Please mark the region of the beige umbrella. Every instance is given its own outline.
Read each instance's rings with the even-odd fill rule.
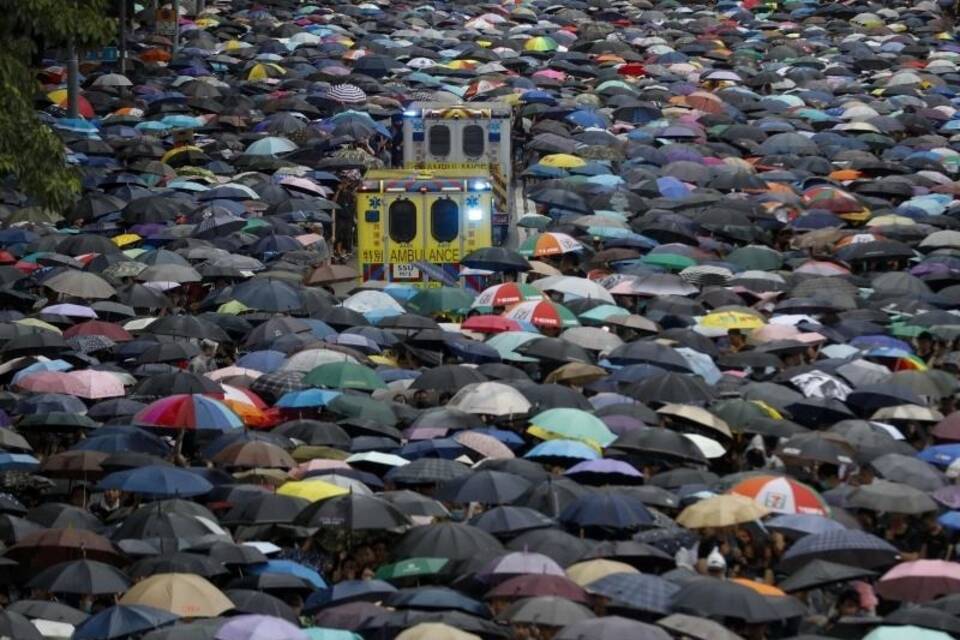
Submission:
[[[549,374],[545,380],[546,384],[557,383],[561,383],[572,384],[582,386],[601,379],[608,375],[607,371],[597,366],[578,362],[570,362],[558,368]]]
[[[396,640],[482,640],[479,636],[462,631],[454,627],[441,623],[421,623],[411,627],[396,636]]]
[[[548,277],[551,276],[559,276],[563,273],[558,269],[547,263],[535,260],[531,260],[529,263],[531,267],[530,271],[539,275]]]
[[[761,506],[751,499],[740,495],[729,494],[714,496],[700,501],[684,509],[675,521],[682,526],[693,529],[710,527],[715,528],[732,526],[749,522],[755,521],[769,514],[769,510]]]
[[[234,608],[234,604],[218,589],[203,577],[194,574],[174,573],[153,575],[134,585],[120,600],[120,604],[129,605],[144,605],[162,609],[186,618],[209,618],[218,616],[228,610]]]
[[[690,405],[669,403],[657,410],[658,414],[665,415],[687,421],[706,428],[714,432],[721,434],[727,438],[732,439],[732,434],[730,429],[725,421],[706,410],[696,406]]]
[[[634,567],[625,563],[606,559],[596,559],[582,562],[569,566],[566,570],[567,577],[580,586],[583,587],[609,575],[621,573],[639,573],[639,571]]]
[[[453,439],[465,447],[479,454],[488,459],[505,459],[514,458],[515,454],[504,444],[492,436],[486,434],[467,431],[462,431],[454,434]]]
[[[878,410],[871,416],[871,420],[883,421],[886,420],[900,420],[922,422],[938,422],[944,418],[943,414],[939,411],[933,408],[914,405],[899,405],[897,406],[885,407]]]

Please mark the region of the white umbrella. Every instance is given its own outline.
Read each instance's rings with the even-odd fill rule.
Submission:
[[[449,400],[448,406],[453,407],[465,412],[475,414],[500,416],[526,414],[530,409],[532,404],[517,390],[505,384],[496,382],[483,382],[466,385]]]

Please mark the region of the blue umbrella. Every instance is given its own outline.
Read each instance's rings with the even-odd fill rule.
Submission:
[[[169,454],[170,448],[164,441],[157,437],[132,427],[125,428],[123,432],[102,433],[109,427],[102,427],[90,438],[82,440],[71,448],[74,450],[98,451],[106,454],[125,452],[134,452],[151,454],[163,457]]]
[[[543,442],[530,449],[523,457],[528,459],[549,458],[564,458],[572,460],[595,460],[601,457],[599,453],[591,447],[584,443],[578,441],[558,439]]]
[[[174,467],[153,465],[109,474],[100,483],[100,489],[112,489],[149,496],[173,496],[188,497],[202,495],[208,493],[213,489],[213,485],[208,481],[191,472]]]
[[[945,444],[927,447],[917,454],[918,458],[928,463],[942,467],[949,467],[955,459],[960,458],[960,444]]]
[[[142,605],[116,605],[103,610],[87,619],[76,628],[72,636],[72,640],[109,640],[115,638],[120,638],[171,624],[177,620],[179,616],[161,609]]]
[[[316,591],[309,596],[304,606],[305,611],[315,611],[328,606],[358,601],[376,602],[397,591],[396,587],[382,580],[370,579],[372,580],[347,580],[339,582],[331,587]]]
[[[0,452],[0,471],[34,471],[38,469],[40,465],[39,461],[31,455],[25,454],[19,454],[4,452]]]
[[[440,458],[452,460],[464,453],[465,449],[461,444],[452,438],[435,438],[437,439],[422,440],[405,444],[396,454],[409,460],[413,460],[421,458]]]
[[[944,513],[938,517],[938,522],[943,526],[955,531],[960,529],[960,511],[950,511]]]
[[[312,388],[298,391],[290,391],[283,395],[277,402],[275,406],[285,408],[302,408],[326,406],[332,400],[340,395],[340,391],[335,391],[323,389]]]
[[[248,572],[254,575],[259,575],[267,573],[290,575],[297,577],[311,584],[318,589],[324,589],[328,586],[322,577],[316,570],[301,564],[288,560],[271,560],[265,563],[251,566],[247,568]]]
[[[259,351],[253,351],[244,355],[237,360],[236,366],[251,369],[265,373],[273,372],[278,369],[286,361],[287,357],[285,353],[274,350],[261,350]]]
[[[566,525],[580,528],[593,527],[621,530],[631,530],[654,523],[654,516],[640,500],[609,491],[602,491],[578,497],[561,512],[559,518]]]

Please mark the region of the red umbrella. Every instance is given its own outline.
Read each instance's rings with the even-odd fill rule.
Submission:
[[[94,335],[104,336],[116,342],[123,342],[132,340],[133,336],[121,326],[116,324],[97,320],[90,320],[67,328],[63,333],[64,338],[70,338],[75,336]]]
[[[473,331],[481,333],[497,333],[509,331],[521,331],[522,327],[519,323],[513,320],[499,316],[493,315],[477,315],[469,318],[461,324],[461,329]]]
[[[587,593],[578,585],[567,577],[545,574],[516,576],[505,581],[487,593],[484,599],[516,599],[541,596],[555,596],[582,603],[588,602]]]

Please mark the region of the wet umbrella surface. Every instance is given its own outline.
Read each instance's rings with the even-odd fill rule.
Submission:
[[[40,208],[5,174],[0,192],[0,638],[192,640],[608,640],[834,638],[937,640],[960,634],[960,571],[954,557],[960,524],[960,60],[953,2],[754,0],[683,3],[672,0],[523,0],[504,2],[221,1],[179,4],[178,34],[157,28],[156,6],[129,5],[127,63],[83,60],[78,118],[67,117],[67,61],[47,50],[33,103],[63,146],[82,188],[65,210]],[[489,198],[497,214],[485,221],[476,198]],[[372,236],[385,249],[376,261],[365,253]]]

